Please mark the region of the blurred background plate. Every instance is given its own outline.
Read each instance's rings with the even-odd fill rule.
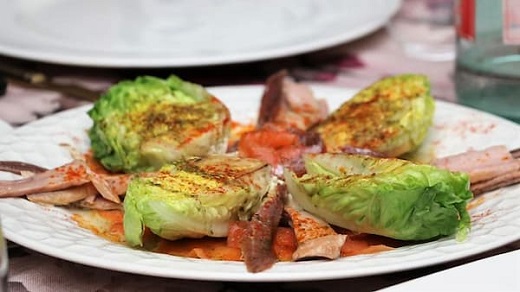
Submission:
[[[369,1],[347,0],[275,0],[253,1],[231,0],[111,0],[99,1],[63,0],[0,0],[0,55],[60,64],[105,67],[171,67],[215,65],[254,61],[287,56],[317,50],[347,42],[371,33],[384,25],[400,7],[401,0],[375,0]]]

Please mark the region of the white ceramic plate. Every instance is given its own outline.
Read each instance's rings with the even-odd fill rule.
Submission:
[[[489,250],[520,239],[520,185],[484,195],[482,203],[472,210],[473,230],[465,242],[459,243],[450,237],[423,244],[408,246],[377,254],[348,257],[333,261],[316,261],[292,263],[278,263],[272,269],[256,274],[248,273],[243,263],[190,259],[136,250],[106,241],[79,227],[71,220],[66,209],[40,206],[22,199],[0,199],[0,209],[5,236],[12,241],[42,253],[74,262],[114,270],[139,274],[189,279],[232,281],[292,281],[357,277],[398,271],[427,266],[461,258]],[[14,130],[11,134],[0,139],[0,160],[20,160],[37,164],[46,167],[55,167],[70,161],[68,150],[60,147],[59,143],[68,143],[86,151],[89,143],[85,131],[92,125],[85,111],[90,107],[86,106],[54,115]],[[434,125],[422,150],[430,152],[434,151],[440,156],[457,153],[473,148],[480,148],[503,143],[512,149],[520,146],[520,126],[490,115],[443,102],[438,102]],[[209,89],[228,105],[235,120],[248,122],[254,120],[263,88],[259,86],[213,88]],[[318,96],[326,98],[333,109],[353,94],[355,90],[333,87],[313,86]],[[0,178],[15,178],[11,175],[3,174]]]
[[[292,55],[329,47],[361,37],[384,25],[399,7],[401,0],[374,0],[368,1],[346,0],[267,0],[259,1],[227,0],[136,0],[132,1],[118,0],[96,1],[66,0],[0,0],[0,54],[34,60],[64,64],[115,67],[166,67],[211,65],[253,61]]]

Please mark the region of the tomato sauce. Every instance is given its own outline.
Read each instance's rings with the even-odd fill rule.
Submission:
[[[245,222],[236,222],[230,225],[228,238],[214,238],[206,237],[198,239],[182,239],[173,241],[160,238],[146,229],[143,238],[143,248],[150,251],[184,257],[217,260],[242,261],[241,244],[245,234],[246,226]],[[81,227],[89,230],[101,237],[115,243],[125,244],[123,225],[123,212],[118,210],[103,211],[95,210],[79,211],[72,216],[73,220]],[[405,243],[387,238],[365,234],[355,234],[344,229],[339,232],[349,235],[341,250],[341,257],[363,254],[367,254],[390,250],[395,247],[403,246]],[[278,227],[273,242],[273,250],[280,261],[292,261],[292,255],[297,247],[297,239],[291,227]]]

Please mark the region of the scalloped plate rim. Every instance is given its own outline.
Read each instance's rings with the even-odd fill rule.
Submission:
[[[79,231],[81,242],[73,246],[60,247],[49,238],[41,239],[37,237],[40,228],[53,228],[44,226],[35,226],[28,222],[19,221],[31,219],[14,215],[17,208],[30,214],[30,210],[43,211],[49,220],[47,224],[55,224],[54,220],[61,220],[69,214],[66,210],[55,207],[44,207],[19,199],[1,199],[0,204],[5,237],[21,245],[42,253],[69,261],[111,270],[153,276],[198,280],[239,281],[243,282],[321,280],[360,277],[401,271],[433,265],[460,259],[496,248],[520,239],[520,232],[492,235],[482,233],[482,226],[475,227],[468,240],[462,243],[456,243],[453,238],[444,238],[436,241],[400,248],[387,252],[377,254],[348,257],[333,261],[321,261],[290,263],[278,263],[270,270],[256,274],[248,273],[242,263],[213,261],[183,258],[137,250],[108,242],[75,225],[71,220],[67,220],[65,227],[59,229],[59,236],[73,241]],[[60,140],[68,136],[62,127],[78,127],[72,123],[63,123],[64,120],[87,119],[86,115],[80,118],[91,106],[87,105],[44,118],[16,129],[4,140],[0,140],[0,159],[6,159],[1,151],[9,147],[9,137],[20,135],[31,142],[35,137],[31,134],[31,130],[36,130],[44,136],[46,130],[55,133]],[[505,214],[513,218],[513,222],[508,221],[492,232],[503,232],[502,228],[520,231],[520,196],[513,197],[515,193],[520,193],[520,188],[514,187],[502,191],[485,194],[485,203],[475,208],[472,212],[484,212],[497,206],[512,208],[514,212]],[[232,113],[243,114],[242,107],[256,108],[263,86],[235,86],[213,87],[207,89],[230,106]],[[438,110],[436,116],[441,115],[442,119],[454,118],[450,112],[458,113],[462,117],[469,117],[478,124],[487,122],[496,123],[495,129],[510,130],[515,133],[520,133],[520,126],[500,118],[455,104],[437,101]],[[318,97],[325,96],[330,103],[336,105],[354,94],[356,90],[342,87],[311,84]],[[479,221],[482,225],[495,224],[492,216]],[[83,249],[100,253],[93,255],[77,251]],[[512,146],[520,147],[520,137],[515,141],[510,142]],[[445,130],[437,122],[434,128],[439,127],[440,133]],[[79,125],[89,125],[86,120]],[[497,132],[494,136],[500,136],[503,132]],[[30,230],[20,228],[28,225]],[[79,137],[72,137],[70,141],[74,141]],[[445,152],[453,151],[448,147]],[[477,121],[473,115],[479,116]]]

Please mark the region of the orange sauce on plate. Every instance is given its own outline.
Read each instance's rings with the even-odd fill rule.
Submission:
[[[217,260],[242,261],[241,242],[245,234],[245,227],[244,222],[237,222],[230,225],[228,238],[214,238],[206,237],[198,239],[182,239],[173,241],[160,238],[146,229],[143,238],[143,248],[149,251],[183,257]],[[123,212],[118,210],[103,211],[97,210],[77,211],[72,218],[79,226],[89,230],[98,236],[115,243],[125,244],[123,224]],[[339,231],[349,235],[341,251],[341,256],[348,256],[386,251],[396,247],[404,245],[404,243],[379,236],[364,234],[354,234],[344,230]],[[297,249],[297,242],[293,230],[288,227],[278,227],[273,243],[273,250],[280,261],[291,261],[293,252]]]

